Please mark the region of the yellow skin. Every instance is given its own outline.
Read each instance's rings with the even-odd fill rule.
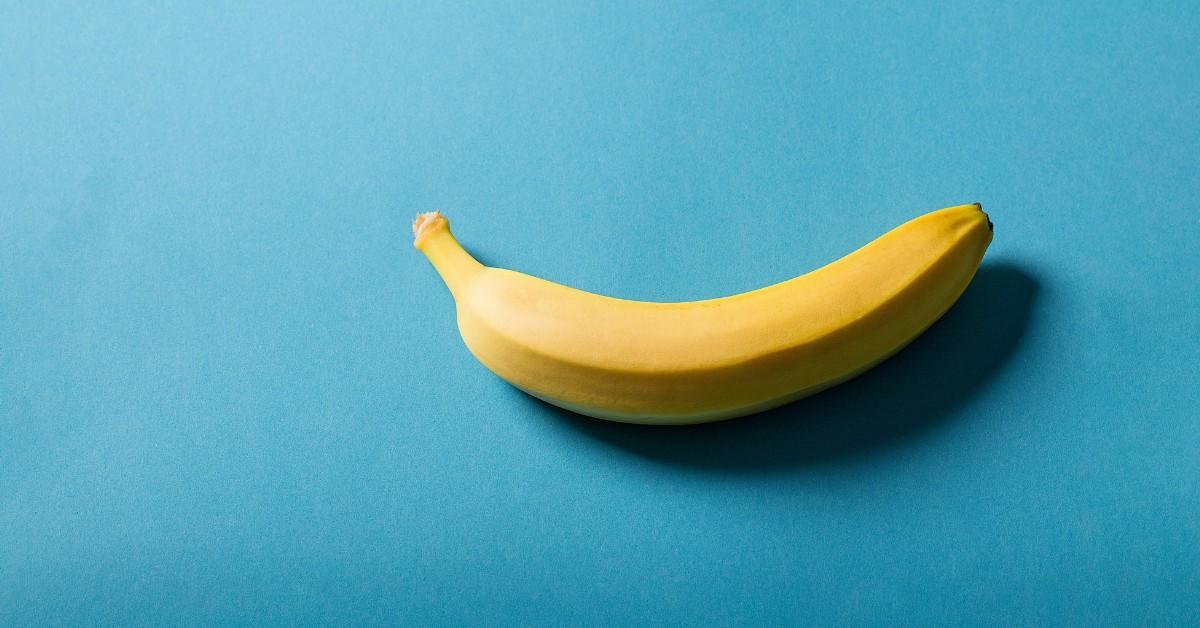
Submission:
[[[973,277],[992,238],[991,223],[977,203],[938,210],[909,221],[841,259],[796,278],[753,291],[717,299],[676,303],[630,301],[597,295],[513,271],[483,266],[461,247],[438,211],[420,215],[414,223],[415,246],[427,256],[454,295],[460,332],[468,348],[487,368],[517,387],[548,402],[585,415],[630,423],[686,424],[719,420],[755,413],[804,397],[853,377],[895,353],[937,320],[958,298]]]

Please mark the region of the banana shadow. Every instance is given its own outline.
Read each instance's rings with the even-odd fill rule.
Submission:
[[[670,464],[716,469],[773,469],[865,455],[915,439],[959,415],[955,409],[985,389],[1003,369],[1025,336],[1040,286],[1031,275],[1014,264],[1003,261],[982,266],[961,299],[941,319],[900,353],[859,377],[816,395],[758,415],[723,422],[681,427],[632,425],[587,418],[522,394],[549,419],[586,436],[631,453]]]

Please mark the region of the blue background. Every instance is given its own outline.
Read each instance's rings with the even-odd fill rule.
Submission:
[[[387,4],[4,2],[0,23],[0,623],[294,622],[299,623],[736,625],[790,623],[1197,624],[1200,620],[1200,412],[1197,273],[1200,269],[1200,18],[1194,4],[972,7],[906,3],[861,8],[695,3]],[[450,296],[410,239],[413,213],[444,208],[461,240],[485,261],[617,297],[670,300],[715,297],[772,283],[822,265],[922,211],[979,200],[996,222],[996,238],[974,283],[945,319],[896,358],[850,384],[759,417],[692,429],[640,428],[577,418],[516,392],[476,363],[458,339]]]

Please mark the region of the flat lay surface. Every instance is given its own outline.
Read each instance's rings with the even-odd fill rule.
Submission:
[[[706,625],[835,624],[1182,625],[1200,622],[1200,289],[1200,121],[1200,17],[1190,4],[986,8],[910,3],[868,9],[733,3],[425,3],[414,7],[358,1],[338,4],[152,3],[11,3],[0,7],[0,624],[106,624]],[[820,267],[924,211],[978,200],[993,219],[996,236],[974,281],[947,315],[904,351],[857,380],[756,417],[684,429],[612,424],[569,414],[518,392],[477,364],[458,336],[450,294],[410,240],[415,213],[443,209],[460,241],[482,261],[598,293],[640,300],[693,300],[744,292]]]

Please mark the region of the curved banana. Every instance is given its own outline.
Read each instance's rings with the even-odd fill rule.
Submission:
[[[811,394],[851,378],[895,353],[933,323],[956,301],[974,275],[992,238],[992,224],[977,203],[942,209],[911,220],[839,260],[799,277],[757,290],[718,299],[677,303],[638,302],[596,295],[516,272],[483,266],[460,246],[439,211],[419,215],[414,222],[414,246],[427,256],[454,296],[459,329],[468,348],[484,366],[515,386],[550,403],[592,417],[637,423],[682,424],[719,420],[759,412]]]

